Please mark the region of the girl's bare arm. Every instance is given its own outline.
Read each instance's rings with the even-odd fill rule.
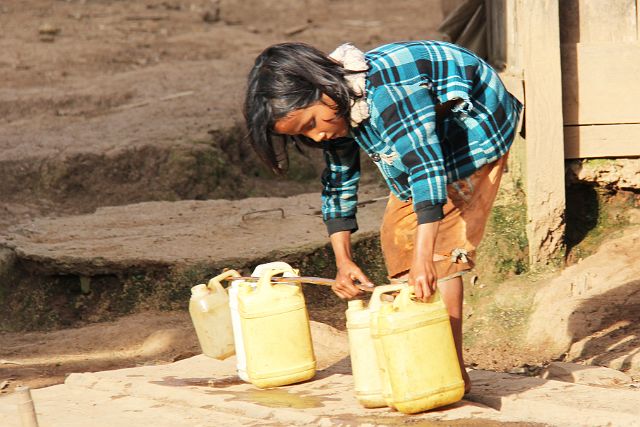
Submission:
[[[337,269],[336,282],[332,287],[333,291],[341,298],[352,298],[363,292],[354,285],[355,280],[366,286],[374,286],[368,278],[357,265],[353,262],[350,239],[351,231],[341,231],[331,234],[330,239],[335,256]]]

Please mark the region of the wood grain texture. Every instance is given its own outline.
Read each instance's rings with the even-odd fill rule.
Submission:
[[[640,97],[640,86],[637,82],[640,75],[640,43],[581,43],[573,45],[562,44],[562,54],[563,112],[565,125],[632,123],[640,123],[640,109],[637,104]]]
[[[633,42],[638,40],[637,23],[637,0],[631,0],[561,0],[560,5],[560,35],[562,43],[621,42]]]
[[[523,14],[522,27],[525,91],[526,119],[526,182],[529,250],[531,264],[543,264],[559,255],[563,246],[564,223],[563,219],[565,207],[563,121],[558,9],[558,0],[521,0],[519,11]]]
[[[640,156],[640,124],[621,124],[619,125],[570,126],[566,126],[564,130],[565,159],[585,158],[610,157],[629,157]]]

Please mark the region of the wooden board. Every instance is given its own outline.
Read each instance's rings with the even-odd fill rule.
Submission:
[[[522,3],[510,0],[506,2],[505,15],[504,19],[506,27],[505,29],[506,35],[506,51],[507,67],[505,71],[512,74],[522,75],[523,62],[522,57],[523,53],[521,32],[523,15],[520,9]]]
[[[561,0],[560,5],[560,35],[562,43],[619,42],[633,42],[638,40],[637,26],[637,0]]]
[[[627,157],[640,156],[640,124],[625,124],[623,125],[566,126],[564,129],[564,136],[565,158],[569,159],[580,158],[605,157]]]
[[[640,85],[638,81],[640,74],[640,43],[615,44],[607,43],[597,44],[593,43],[585,44],[580,43],[573,45],[563,44],[562,49],[563,116],[565,125],[594,124],[640,123],[640,109],[637,104],[640,99]]]
[[[509,92],[514,96],[521,102],[524,103],[525,100],[524,95],[524,85],[522,75],[515,75],[507,72],[498,73],[500,78],[508,92]]]

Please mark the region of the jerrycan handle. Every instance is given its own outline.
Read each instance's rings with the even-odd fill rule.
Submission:
[[[263,272],[259,279],[256,287],[256,291],[262,291],[271,288],[272,284],[271,285],[271,280],[273,276],[284,273],[288,273],[297,274],[293,268],[280,267],[282,268],[277,268],[269,269]]]
[[[407,307],[413,304],[423,304],[425,303],[413,301],[413,297],[415,296],[415,288],[412,286],[407,286],[406,288],[401,290],[399,294],[393,302],[394,309],[398,309],[400,308]],[[436,286],[436,290],[432,294],[427,300],[426,304],[436,304],[444,307],[444,303],[442,299],[441,294],[438,288]]]
[[[299,272],[297,269],[293,269],[288,263],[281,261],[275,261],[256,266],[254,270],[251,275],[255,277],[260,277],[262,274],[270,269],[282,268],[283,269],[290,269],[292,272],[285,272],[284,276],[286,277],[287,275],[286,273],[289,273],[289,277],[294,277],[299,276]]]
[[[374,288],[371,299],[370,298],[369,309],[371,311],[378,311],[380,307],[381,303],[381,295],[390,292],[401,291],[409,286],[405,283],[400,284],[394,284],[378,286]]]
[[[221,281],[229,277],[242,277],[236,270],[228,270],[209,280],[207,288],[217,293],[225,291],[223,285],[222,287]]]

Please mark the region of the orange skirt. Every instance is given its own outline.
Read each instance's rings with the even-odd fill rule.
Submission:
[[[444,217],[440,222],[434,250],[434,259],[438,280],[456,277],[473,268],[476,248],[481,242],[489,215],[497,193],[508,154],[495,161],[482,167],[469,177],[447,185],[447,201],[443,208]],[[417,226],[417,219],[411,200],[403,202],[391,193],[385,212],[381,229],[381,245],[389,277],[394,278],[402,276],[410,270]]]

